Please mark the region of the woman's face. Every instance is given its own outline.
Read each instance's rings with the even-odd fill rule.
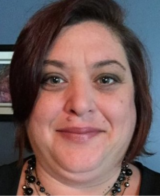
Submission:
[[[73,175],[76,173],[99,173],[120,164],[130,143],[134,131],[136,120],[136,112],[134,100],[134,85],[129,65],[123,48],[120,42],[113,32],[100,23],[94,22],[84,22],[77,25],[66,27],[62,30],[49,52],[45,62],[43,73],[42,83],[38,98],[28,122],[28,133],[30,141],[39,163],[42,167],[46,167],[48,171],[52,171],[67,175]]]

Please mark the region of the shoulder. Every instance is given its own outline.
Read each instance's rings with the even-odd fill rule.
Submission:
[[[3,175],[7,176],[6,175],[6,174],[16,172],[18,169],[19,168],[17,162],[13,162],[15,163],[12,163],[0,166],[0,175],[1,173],[0,177],[2,178]]]
[[[20,178],[23,165],[23,164],[20,166],[18,166],[18,162],[16,162],[6,165],[0,166],[0,195],[14,195],[16,194],[19,183]],[[26,158],[25,158],[23,163],[24,163],[33,156],[34,155],[30,156]]]
[[[21,167],[19,167],[17,166],[17,162],[12,163],[7,165],[0,166],[0,195],[7,195],[12,194],[12,195],[16,193],[17,185],[18,185],[21,172]]]
[[[140,195],[160,195],[160,173],[154,171],[146,167],[140,163],[139,162],[135,162],[134,165],[140,170],[141,174],[141,182]]]

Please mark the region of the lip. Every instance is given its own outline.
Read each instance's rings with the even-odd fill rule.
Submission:
[[[97,136],[101,133],[106,131],[99,129],[91,127],[67,127],[69,128],[58,129],[57,132],[65,139],[69,140],[73,142],[79,143],[83,143],[88,141],[92,139],[92,138]]]

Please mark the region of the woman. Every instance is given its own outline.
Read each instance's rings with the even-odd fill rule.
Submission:
[[[160,195],[160,174],[148,169],[139,163],[133,163],[133,158],[142,153],[146,153],[143,147],[150,127],[152,115],[151,102],[149,91],[146,67],[145,52],[142,45],[133,33],[123,23],[123,14],[119,6],[113,0],[63,0],[51,4],[34,15],[23,29],[17,41],[10,71],[10,86],[15,120],[18,126],[16,143],[20,150],[20,161],[22,161],[23,149],[26,148],[35,154],[24,160],[22,166],[17,168],[16,163],[1,167],[1,194],[35,195]]]

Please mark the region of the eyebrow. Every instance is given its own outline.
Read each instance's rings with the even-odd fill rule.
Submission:
[[[115,60],[103,60],[105,61],[101,61],[94,64],[94,68],[96,68],[103,67],[103,66],[115,64],[122,68],[122,69],[126,71],[126,70],[125,66],[120,63],[119,61]]]
[[[115,60],[102,60],[104,61],[100,61],[94,64],[93,67],[94,68],[98,68],[103,67],[109,65],[115,64],[122,68],[122,69],[126,71],[126,70],[125,66],[120,63],[119,61]],[[65,67],[65,63],[61,62],[62,61],[52,60],[44,60],[44,65],[52,65],[59,68],[64,69]]]
[[[63,62],[55,60],[44,60],[44,65],[52,65],[59,68],[64,69],[65,68],[65,64]]]

